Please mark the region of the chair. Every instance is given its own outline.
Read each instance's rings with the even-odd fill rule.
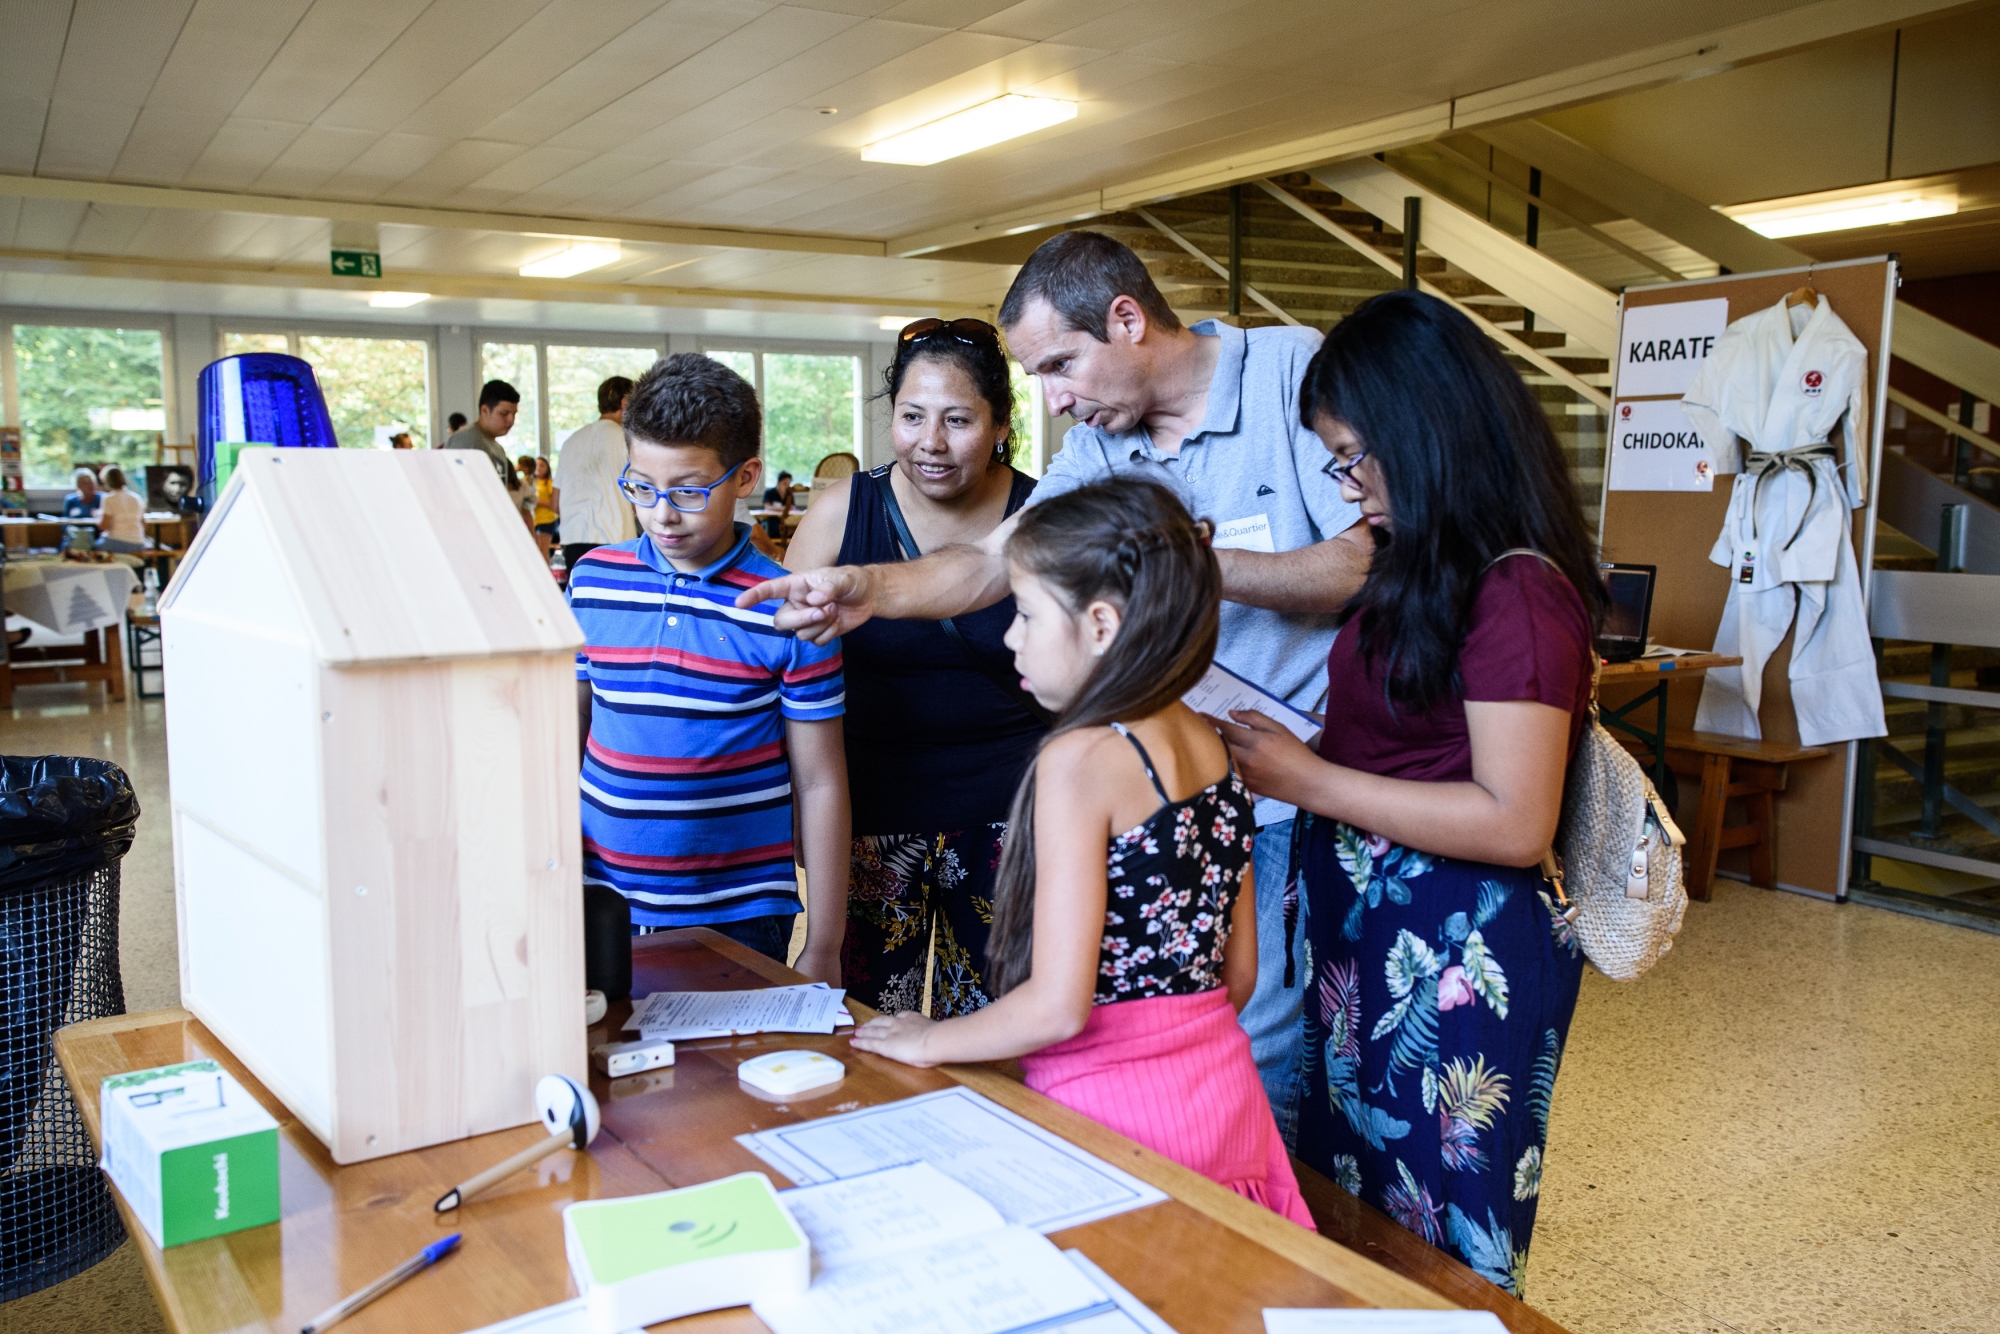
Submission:
[[[1752,740],[1708,732],[1674,729],[1667,732],[1667,756],[1675,772],[1702,780],[1697,812],[1685,854],[1685,883],[1690,898],[1708,901],[1719,852],[1732,848],[1750,848],[1750,883],[1768,889],[1776,887],[1774,794],[1785,789],[1790,764],[1827,757],[1829,748],[1763,740]],[[1740,825],[1725,825],[1726,804],[1731,798],[1744,801],[1747,821]]]
[[[813,476],[813,486],[816,491],[823,482],[835,481],[849,476],[860,470],[860,462],[857,456],[850,452],[837,452],[820,459]]]

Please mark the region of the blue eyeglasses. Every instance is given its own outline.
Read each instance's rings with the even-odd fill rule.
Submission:
[[[1342,462],[1335,456],[1330,457],[1328,462],[1322,469],[1323,474],[1338,484],[1344,484],[1348,482],[1354,470],[1368,455],[1368,451],[1364,449],[1359,451],[1349,460]]]
[[[664,497],[672,508],[682,512],[693,513],[704,511],[708,505],[711,492],[721,486],[742,464],[734,465],[713,483],[706,486],[679,486],[662,489],[645,481],[629,478],[629,462],[619,476],[617,485],[622,493],[639,509],[652,509]]]

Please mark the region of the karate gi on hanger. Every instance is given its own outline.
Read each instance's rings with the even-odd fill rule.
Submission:
[[[1858,438],[1864,438],[1866,350],[1821,296],[1814,305],[1779,303],[1729,325],[1699,369],[1681,404],[1707,446],[1718,474],[1736,467],[1735,436],[1750,444],[1749,458],[1734,484],[1729,511],[1709,558],[1730,571],[1729,589],[1714,647],[1717,653],[1743,656],[1743,665],[1706,673],[1695,728],[1755,739],[1761,736],[1758,712],[1764,667],[1797,618],[1789,675],[1801,743],[1815,745],[1886,735],[1884,710],[1851,533],[1850,511],[1862,504]],[[1839,427],[1840,448],[1830,439]]]

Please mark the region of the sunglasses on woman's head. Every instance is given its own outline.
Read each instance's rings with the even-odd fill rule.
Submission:
[[[999,347],[998,330],[988,322],[971,318],[963,318],[947,321],[933,316],[908,323],[899,333],[899,342],[909,343],[934,337],[948,337],[973,345]]]

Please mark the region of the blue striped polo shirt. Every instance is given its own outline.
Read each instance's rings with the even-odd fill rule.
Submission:
[[[583,879],[615,888],[630,901],[636,925],[683,927],[800,912],[794,869],[792,791],[784,721],[837,719],[845,709],[839,644],[816,646],[773,627],[777,600],[746,610],[733,606],[740,591],[785,571],[751,547],[747,525],[737,524],[737,540],[725,556],[700,572],[677,572],[647,537],[593,549],[569,571],[570,604],[585,636],[576,674],[592,688],[592,720],[581,776]]]

